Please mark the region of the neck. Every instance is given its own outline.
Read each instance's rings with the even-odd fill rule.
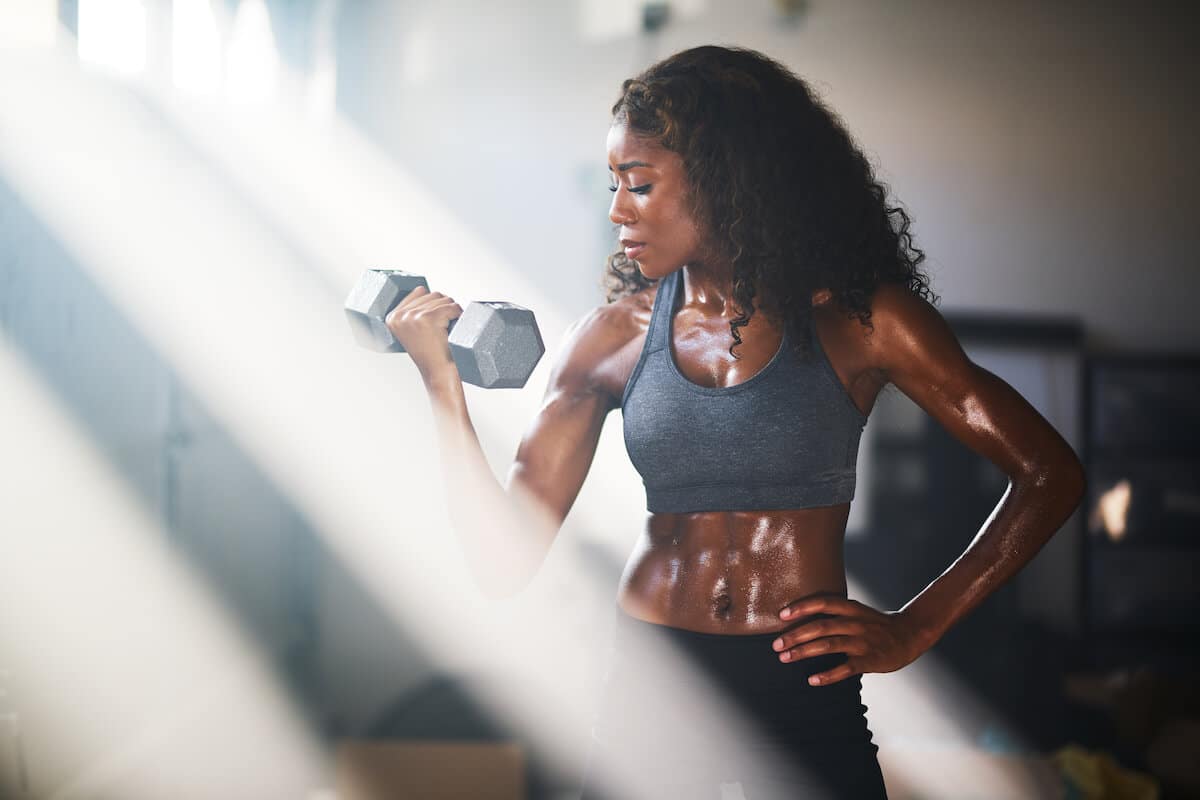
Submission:
[[[702,262],[694,262],[684,265],[681,272],[683,283],[683,302],[707,316],[717,316],[733,319],[742,314],[733,296],[733,268],[727,265],[715,267]]]

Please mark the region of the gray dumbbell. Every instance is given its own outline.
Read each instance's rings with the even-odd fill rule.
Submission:
[[[498,301],[476,301],[467,305],[460,316],[449,323],[449,345],[461,379],[465,382],[485,388],[519,388],[523,386],[544,352],[544,346],[532,311],[508,302]],[[360,345],[381,352],[405,352],[387,327],[385,318],[416,286],[429,287],[423,276],[397,270],[371,269],[365,271],[345,301],[345,311],[355,338]]]

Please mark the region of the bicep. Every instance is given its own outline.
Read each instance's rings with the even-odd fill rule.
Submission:
[[[1051,424],[1018,392],[1003,379],[969,359],[943,317],[930,304],[915,295],[890,292],[877,303],[877,365],[892,382],[958,440],[978,454],[990,460],[1010,478],[1031,477],[1040,480],[1051,472],[1077,472],[1078,460],[1073,451]]]
[[[603,424],[611,405],[611,398],[596,388],[590,378],[604,347],[598,342],[596,312],[591,312],[569,329],[551,372],[543,402],[520,442],[516,456],[508,474],[507,489],[519,488],[532,495],[561,522],[570,511],[593,461]]]

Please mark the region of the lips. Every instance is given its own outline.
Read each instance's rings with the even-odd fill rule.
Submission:
[[[630,259],[634,259],[642,252],[646,245],[644,242],[639,242],[628,239],[621,239],[620,242],[623,246],[626,257]]]

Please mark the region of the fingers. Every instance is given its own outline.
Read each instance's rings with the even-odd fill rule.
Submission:
[[[782,651],[779,656],[781,661],[794,661],[806,658],[833,653],[845,653],[849,655],[865,655],[867,651],[866,643],[861,639],[849,636],[829,636]]]
[[[832,684],[861,673],[861,672],[854,664],[854,660],[852,659],[847,662],[833,669],[821,673],[817,673],[809,677],[808,682],[812,685],[825,685]]]
[[[422,307],[413,313],[422,318],[428,316],[435,321],[446,322],[450,320],[455,319],[462,315],[463,311],[462,306],[447,298],[445,302],[432,303]]]
[[[444,305],[446,301],[457,306],[453,299],[439,292],[431,292],[423,286],[417,286],[410,291],[401,301],[393,311],[399,310],[403,312],[420,310],[424,311]]]
[[[834,613],[852,615],[858,615],[865,611],[866,607],[856,601],[836,595],[821,595],[807,598],[790,603],[781,610],[780,615],[781,619],[794,619],[818,613]]]
[[[462,315],[463,311],[462,307],[451,298],[446,297],[437,293],[433,293],[419,298],[411,303],[408,302],[408,297],[388,313],[385,319],[385,324],[391,328],[396,321],[407,322],[419,320],[427,320],[444,325],[451,320],[456,319]]]
[[[782,633],[773,641],[773,650],[781,652],[805,643],[826,638],[842,638],[846,635],[861,637],[867,629],[861,622],[847,618],[839,617],[818,620],[803,624]]]

